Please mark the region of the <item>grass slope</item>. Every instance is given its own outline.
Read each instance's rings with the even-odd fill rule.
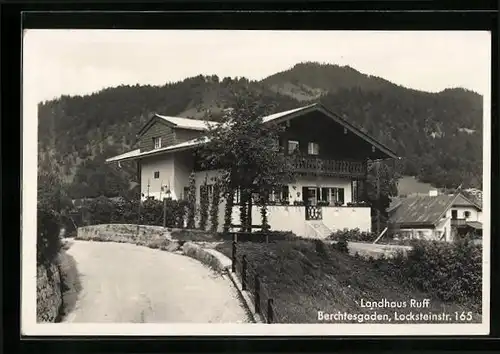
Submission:
[[[318,311],[322,311],[326,313],[371,314],[375,313],[387,315],[388,320],[378,321],[365,320],[362,322],[403,323],[416,323],[412,320],[404,321],[395,321],[394,312],[406,314],[413,313],[448,313],[451,317],[451,321],[455,320],[455,313],[469,312],[473,310],[454,303],[445,303],[429,294],[422,293],[416,289],[400,284],[395,275],[375,269],[371,263],[339,252],[321,242],[297,241],[279,241],[267,244],[248,243],[238,243],[238,261],[245,254],[253,273],[261,275],[261,285],[267,295],[274,299],[277,322],[286,323],[318,323]],[[363,308],[361,302],[380,301],[384,299],[401,303],[405,302],[407,306],[399,309],[389,308]],[[410,300],[421,300],[430,298],[430,308],[410,308]],[[229,241],[216,247],[224,254],[231,258],[231,245]],[[473,321],[481,322],[481,314],[473,313]],[[335,321],[336,322],[355,323],[359,320]],[[437,323],[438,321],[426,320],[418,323]]]

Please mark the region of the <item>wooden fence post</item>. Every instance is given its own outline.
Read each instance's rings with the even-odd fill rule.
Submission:
[[[236,241],[233,240],[232,245],[232,271],[233,273],[236,272],[236,266],[237,256]]]
[[[273,305],[273,299],[271,298],[269,298],[267,304],[268,302],[267,311],[267,322],[268,324],[273,323],[274,318]]]
[[[167,226],[167,198],[164,198],[163,201],[163,227],[166,228]]]
[[[255,281],[254,283],[255,287],[254,291],[255,307],[255,312],[258,314],[260,314],[260,280],[258,274],[255,274]]]
[[[246,255],[243,255],[242,260],[242,290],[246,290],[247,288],[247,262]]]

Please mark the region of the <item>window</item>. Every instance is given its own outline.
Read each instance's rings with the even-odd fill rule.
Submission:
[[[316,205],[318,200],[317,195],[317,188],[315,187],[311,187],[307,188],[307,201],[308,201],[310,205]]]
[[[457,210],[452,210],[451,212],[451,216],[453,220],[456,220],[457,218]]]
[[[470,211],[464,211],[464,218],[469,218],[471,214]]]
[[[311,155],[318,155],[319,153],[319,144],[314,142],[309,142],[308,145],[308,154]]]
[[[161,147],[161,137],[154,137],[153,139],[153,143],[154,149],[162,148]]]
[[[333,204],[338,203],[342,205],[344,205],[344,188],[330,188],[330,201],[329,199],[330,204]]]
[[[290,140],[288,142],[288,154],[292,154],[299,151],[299,143],[298,141]]]
[[[210,202],[212,197],[213,191],[213,186],[212,184],[208,184],[206,185],[200,185],[200,196],[201,196],[205,188],[207,195]]]
[[[207,188],[208,197],[210,201],[212,200],[213,190],[213,184],[210,184],[206,186]]]
[[[155,171],[154,174],[154,178],[157,179],[160,177],[160,172],[159,171]]]
[[[189,187],[184,187],[183,190],[183,198],[184,200],[188,200],[189,196]]]
[[[240,190],[238,189],[237,188],[234,192],[234,196],[233,203],[234,205],[238,205],[240,202]]]
[[[269,196],[269,201],[274,202],[279,202],[277,203],[284,202],[288,202],[289,200],[289,193],[288,186],[281,186],[283,187],[278,187],[272,190]]]

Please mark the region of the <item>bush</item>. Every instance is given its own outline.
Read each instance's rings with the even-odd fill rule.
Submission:
[[[56,260],[62,245],[59,235],[60,230],[59,217],[57,213],[46,206],[42,205],[38,205],[37,216],[37,259],[39,264],[53,264]]]
[[[345,229],[334,232],[327,238],[331,240],[336,240],[345,239],[346,241],[359,242],[372,242],[376,239],[377,235],[374,233],[366,232],[362,232],[357,228],[355,229]]]
[[[336,239],[338,240],[336,244],[333,245],[334,248],[339,251],[343,253],[348,253],[348,241],[347,236],[346,234],[342,234]]]
[[[449,243],[436,241],[414,240],[412,244],[413,248],[406,256],[401,253],[390,259],[374,260],[370,263],[377,263],[377,267],[384,267],[387,271],[396,276],[402,281],[414,286],[422,291],[434,294],[442,300],[475,305],[479,307],[482,302],[482,246],[466,241],[461,241],[454,243]]]

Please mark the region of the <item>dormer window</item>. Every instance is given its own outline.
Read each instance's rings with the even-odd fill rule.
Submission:
[[[153,140],[153,145],[154,149],[157,149],[161,148],[161,137],[154,137]]]

